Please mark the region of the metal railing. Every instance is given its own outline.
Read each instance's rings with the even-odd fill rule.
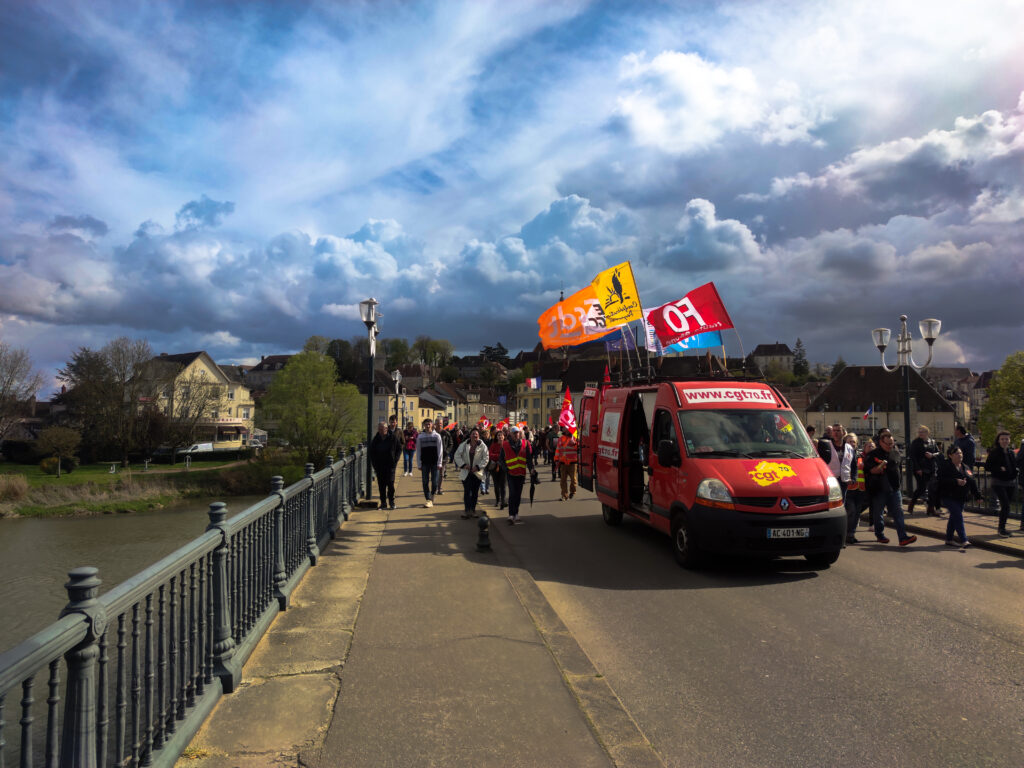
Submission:
[[[271,495],[229,520],[225,503],[211,503],[206,533],[100,597],[100,577],[95,567],[76,568],[69,573],[67,605],[55,623],[0,656],[0,768],[9,765],[86,768],[112,766],[172,766],[222,695],[235,690],[242,667],[275,616],[288,607],[289,596],[361,496],[366,497],[366,449],[361,446],[344,459],[317,472],[307,463],[305,478],[284,489],[282,478],[273,478]],[[6,728],[15,717],[19,728]]]
[[[980,493],[982,497],[980,501],[968,500],[964,506],[964,510],[995,516],[999,514],[998,502],[992,489],[991,478],[983,462],[976,462],[971,469]],[[1008,517],[1024,520],[1024,488],[1018,483],[1014,490],[1014,497],[1011,501]],[[907,470],[907,463],[905,459],[901,459],[901,470],[906,488],[903,492],[904,501],[909,499],[913,491],[915,483],[913,472]]]

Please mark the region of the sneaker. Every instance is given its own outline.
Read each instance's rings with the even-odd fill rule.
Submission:
[[[961,546],[952,540],[946,540],[944,545],[951,547],[956,547]]]
[[[971,546],[971,542],[966,540],[965,540],[960,545],[962,549],[964,549],[970,546]]]
[[[513,524],[516,525],[520,525],[525,523],[525,521],[521,519],[517,516],[513,518]]]
[[[899,546],[904,547],[909,545],[917,541],[917,535],[911,535],[906,538],[899,541]]]
[[[427,500],[424,505],[427,508],[432,508],[433,504],[432,500]]]
[[[461,514],[461,518],[463,519],[467,519],[470,517],[470,513],[466,510],[465,512]]]
[[[845,542],[848,544],[854,544],[858,543],[858,541],[855,536],[846,536]]]
[[[999,529],[997,533],[1001,537],[1008,538],[1006,537],[1011,537],[1011,533],[1009,532],[1005,529]]]
[[[876,538],[877,542],[883,544],[888,544],[891,540],[883,535],[877,535]]]
[[[394,504],[393,501],[390,505],[390,509],[393,510],[397,509],[396,508],[395,502]]]
[[[569,499],[572,499],[574,497],[575,493],[576,492],[571,492],[569,495]]]
[[[508,524],[511,526],[515,525],[515,520],[514,518],[510,516],[507,520]]]

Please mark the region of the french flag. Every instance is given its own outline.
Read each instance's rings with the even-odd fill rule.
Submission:
[[[871,405],[863,415],[861,419],[866,420],[873,414],[873,408],[874,410],[873,402]]]
[[[541,380],[538,376],[533,378],[527,378],[525,382],[528,388],[533,389],[540,389],[541,385]]]

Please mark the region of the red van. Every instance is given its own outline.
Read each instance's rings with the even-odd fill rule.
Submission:
[[[815,566],[824,567],[836,562],[845,539],[846,519],[840,487],[818,455],[787,401],[776,389],[761,381],[707,378],[585,390],[580,409],[580,485],[595,492],[602,505],[605,523],[617,526],[625,513],[671,536],[674,558],[685,567],[696,567],[710,553],[762,556],[802,555]]]

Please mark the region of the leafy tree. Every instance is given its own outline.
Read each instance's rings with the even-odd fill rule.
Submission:
[[[414,358],[425,364],[430,365],[430,348],[432,341],[431,337],[426,335],[419,335],[415,340],[411,346],[411,352]]]
[[[432,340],[429,346],[429,353],[431,356],[430,366],[434,367],[442,367],[446,365],[451,361],[454,351],[454,345],[448,340],[439,339],[437,340]]]
[[[807,377],[810,372],[805,346],[800,338],[798,338],[795,345],[794,352],[793,369],[792,373],[796,379],[802,379]]]
[[[833,379],[837,377],[847,366],[847,364],[841,355],[837,359],[832,368],[831,375]]]
[[[769,363],[764,371],[765,378],[769,381],[780,386],[791,386],[796,376],[779,362],[773,361]]]
[[[306,340],[303,347],[303,351],[311,351],[323,354],[327,354],[328,348],[330,341],[326,337],[319,335],[313,335]]]
[[[378,348],[378,355],[384,354],[386,369],[390,371],[401,367],[408,364],[410,355],[410,349],[408,341],[402,338],[387,338],[380,341]]]
[[[496,384],[500,377],[499,371],[497,365],[493,362],[487,362],[481,367],[479,377],[480,383],[486,387],[492,387]]]
[[[55,426],[41,430],[36,442],[36,449],[40,455],[57,457],[56,473],[59,478],[61,474],[61,466],[65,459],[73,458],[81,441],[81,436],[76,430],[67,427]]]
[[[333,339],[328,343],[326,353],[335,362],[337,373],[338,381],[354,381],[359,371],[359,358],[351,341],[340,339]]]
[[[510,359],[508,354],[508,350],[499,342],[492,346],[484,346],[480,351],[480,355],[488,361],[499,363],[503,365],[507,365]]]
[[[43,380],[40,374],[32,370],[32,363],[27,350],[12,347],[4,342],[0,341],[0,441],[23,414],[26,403],[33,401],[38,391],[43,385]]]
[[[437,375],[438,379],[443,382],[455,382],[459,377],[459,369],[452,365],[446,365],[441,368]]]
[[[361,426],[365,426],[366,400],[353,385],[338,383],[332,359],[314,352],[304,352],[292,357],[274,380],[262,404],[261,421],[277,420],[279,434],[293,445],[305,452],[307,461],[319,464],[340,445],[356,443],[361,436]]]
[[[1024,351],[1017,351],[1007,357],[1002,366],[993,376],[987,391],[987,400],[979,416],[979,426],[983,443],[987,446],[994,442],[996,433],[1002,429],[1011,433],[1011,440],[1020,440],[1024,434]]]

